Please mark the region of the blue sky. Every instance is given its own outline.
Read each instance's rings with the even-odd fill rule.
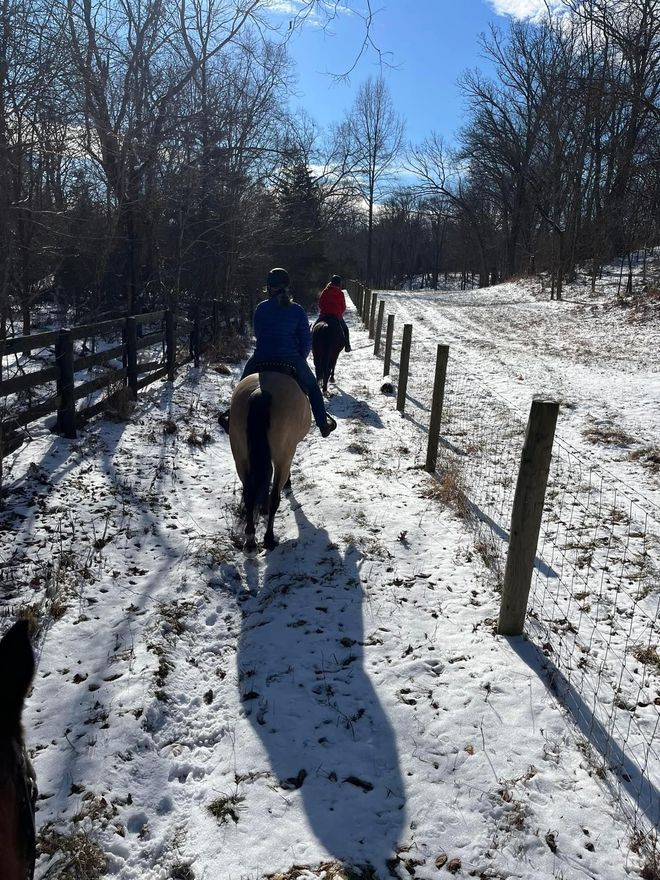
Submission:
[[[449,143],[462,123],[463,103],[456,82],[463,70],[478,67],[487,73],[488,63],[482,56],[478,38],[480,33],[487,32],[491,23],[506,27],[507,15],[530,16],[543,5],[542,0],[372,0],[372,9],[378,10],[373,23],[373,40],[391,66],[383,68],[395,108],[406,121],[406,139],[418,143],[433,130],[442,134]],[[345,14],[335,20],[328,31],[308,25],[290,41],[290,54],[296,64],[298,75],[297,97],[292,99],[293,108],[302,107],[324,127],[339,121],[352,104],[359,85],[370,75],[378,75],[380,69],[376,52],[369,50],[346,81],[338,82],[328,74],[343,74],[350,68],[359,52],[364,33],[363,23],[354,15]]]

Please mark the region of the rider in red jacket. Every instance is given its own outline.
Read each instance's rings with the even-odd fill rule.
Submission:
[[[345,339],[345,351],[350,353],[351,349],[348,327],[343,317],[346,310],[346,305],[344,293],[341,287],[342,279],[337,275],[333,275],[330,282],[327,284],[321,293],[319,301],[319,321],[328,316],[334,316],[339,322],[342,328]]]

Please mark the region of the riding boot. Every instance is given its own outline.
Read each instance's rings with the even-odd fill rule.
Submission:
[[[329,415],[328,414],[326,424],[322,427],[320,427],[320,431],[321,435],[325,438],[336,429],[337,423],[334,418]]]

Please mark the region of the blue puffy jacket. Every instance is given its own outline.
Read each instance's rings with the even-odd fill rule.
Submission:
[[[307,315],[299,304],[291,302],[283,306],[276,295],[257,304],[254,316],[254,332],[256,339],[256,346],[253,358],[260,360],[267,360],[292,357],[307,357],[312,347],[312,342]]]

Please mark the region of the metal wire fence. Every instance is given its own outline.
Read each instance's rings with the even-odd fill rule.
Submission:
[[[589,767],[611,787],[631,824],[637,842],[657,869],[660,862],[660,847],[657,835],[660,815],[660,511],[604,469],[585,460],[571,445],[556,435],[527,610],[526,633],[544,669],[548,683],[583,735],[580,741]],[[501,584],[506,560],[515,487],[526,428],[526,418],[464,368],[450,352],[447,367],[436,474],[449,499],[455,500],[476,529],[475,544]],[[432,391],[428,378],[438,343],[422,326],[414,329],[404,413],[418,430],[420,453],[429,425]],[[401,332],[392,341],[391,377],[397,380],[401,362]]]

